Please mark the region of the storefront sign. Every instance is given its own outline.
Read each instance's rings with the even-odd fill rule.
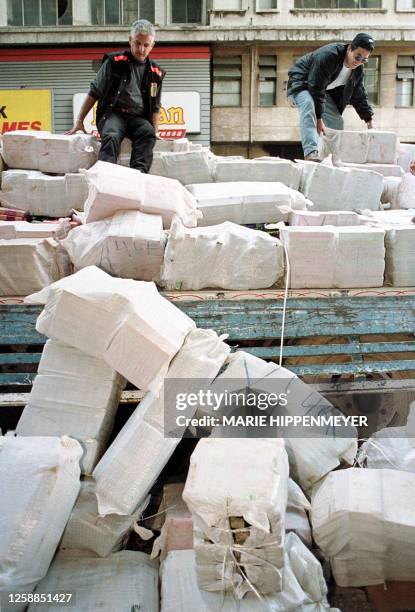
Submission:
[[[3,134],[10,131],[21,130],[40,130],[51,131],[52,125],[51,90],[0,90],[0,133]]]

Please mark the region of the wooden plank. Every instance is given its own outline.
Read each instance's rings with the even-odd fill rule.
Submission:
[[[26,393],[20,392],[18,393],[0,393],[0,408],[9,407],[20,407],[25,406],[28,402],[29,397],[30,393],[28,392]],[[144,397],[145,393],[139,390],[123,391],[120,401],[120,404],[125,404],[138,403]]]
[[[415,352],[415,342],[392,342],[356,343],[352,342],[348,344],[301,345],[292,345],[283,347],[283,357],[307,357],[312,356],[365,354],[386,353]],[[252,353],[263,358],[275,358],[279,356],[280,349],[279,344],[271,347],[264,347],[258,346],[240,348],[246,352]]]
[[[5,365],[15,365],[38,364],[41,357],[41,352],[37,353],[0,353],[0,366]]]
[[[332,363],[326,364],[310,365],[290,366],[290,370],[300,376],[326,374],[333,375],[363,373],[367,374],[403,371],[411,371],[415,370],[415,360],[404,360],[400,361],[396,361],[372,362],[367,362],[360,364],[353,363],[343,364],[338,364]]]

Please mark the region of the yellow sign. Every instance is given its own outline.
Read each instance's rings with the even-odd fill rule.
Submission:
[[[51,131],[52,127],[52,101],[51,90],[0,90],[0,133],[3,134],[10,131],[21,130],[42,130]]]

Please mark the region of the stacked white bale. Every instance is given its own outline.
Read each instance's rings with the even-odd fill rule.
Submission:
[[[70,274],[72,269],[68,255],[52,238],[18,238],[14,239],[0,239],[0,296],[24,296],[42,289]]]
[[[292,372],[273,363],[269,363],[248,353],[238,351],[228,357],[226,366],[211,386],[212,391],[233,393],[237,393],[244,389],[257,393],[274,394],[287,397],[287,404],[281,407],[283,414],[293,417],[341,416],[340,412],[318,392],[305,383]],[[342,465],[352,465],[357,451],[357,433],[354,427],[337,426],[329,429],[325,427],[312,426],[299,430],[298,426],[288,425],[281,428],[281,435],[285,440],[290,466],[290,476],[305,490],[309,489],[328,473]],[[212,436],[221,435],[220,430],[215,427]],[[203,413],[212,414],[204,408]],[[276,435],[275,426],[271,435]]]
[[[49,339],[44,347],[37,374],[30,393],[28,402],[17,425],[16,434],[23,436],[55,436],[68,435],[78,440],[85,451],[81,461],[82,474],[90,474],[103,453],[112,430],[114,420],[123,388],[126,381],[101,359],[90,356],[66,344]]]
[[[236,290],[272,287],[284,274],[284,252],[280,241],[264,232],[254,230],[229,222],[214,226],[195,228],[185,228],[177,217],[172,224],[166,249],[161,277],[163,283],[168,289],[197,290],[210,287]]]
[[[394,164],[367,163],[367,164],[352,163],[342,163],[340,167],[351,168],[366,170],[371,170],[380,174],[385,177],[390,177],[401,178],[404,173],[400,165]]]
[[[385,282],[393,286],[404,287],[415,286],[415,223],[406,225],[384,226],[385,234],[386,259],[385,276]]]
[[[358,211],[365,209],[378,210],[380,206],[380,200],[383,190],[383,176],[373,171],[350,168],[336,167],[307,161],[301,163],[303,171],[301,185],[301,190],[305,197],[313,202],[313,210],[322,211],[338,210],[340,205],[343,211]]]
[[[50,338],[66,343],[90,355],[104,360],[108,365],[142,390],[152,389],[157,394],[171,360],[182,345],[186,336],[196,326],[190,318],[159,294],[154,283],[114,278],[94,266],[90,266],[28,298],[28,302],[46,304],[37,320],[36,329]]]
[[[104,559],[86,556],[79,553],[70,554],[61,552],[57,555],[48,573],[38,586],[35,593],[73,593],[74,609],[86,612],[95,612],[99,610],[123,610],[127,611],[138,610],[145,612],[159,612],[158,569],[158,563],[151,560],[149,556],[141,552],[128,550],[116,553]],[[46,609],[52,612],[56,612],[62,609],[63,603],[41,604],[32,603],[29,608],[29,612],[42,612]],[[70,600],[66,606],[72,606]]]
[[[397,204],[397,198],[399,189],[401,182],[401,177],[391,176],[384,178],[384,185],[381,197],[381,203],[390,203],[391,209],[395,209],[399,208]]]
[[[312,501],[312,522],[314,539],[330,562],[337,585],[345,587],[356,587],[381,584],[387,581],[415,581],[415,518],[413,510],[413,501],[415,494],[415,473],[390,469],[351,469],[332,472],[313,490]]]
[[[398,150],[398,155],[397,162],[401,167],[405,173],[409,171],[409,166],[411,161],[415,160],[415,144],[399,143]]]
[[[52,222],[32,223],[25,221],[0,221],[0,239],[33,238],[53,238],[61,228],[61,223]]]
[[[166,239],[161,216],[142,213],[138,211],[123,210],[115,213],[112,217],[80,226],[71,231],[67,238],[60,243],[68,251],[71,261],[77,270],[91,265],[95,265],[112,275],[117,277],[148,281],[160,279],[160,270],[163,262]]]
[[[207,183],[213,181],[212,172],[212,154],[206,149],[198,151],[162,152],[157,154],[155,161],[152,166],[150,173],[156,175],[178,180],[184,185],[196,183]]]
[[[0,599],[2,610],[24,610],[27,604],[11,604],[7,594],[31,593],[36,585],[46,574],[80,489],[80,476],[79,461],[82,451],[78,442],[70,438],[34,437],[28,438],[0,437],[0,492],[2,503],[0,538]]]
[[[272,595],[263,595],[259,597],[255,592],[248,592],[242,600],[236,599],[232,593],[220,593],[210,592],[200,589],[198,585],[194,550],[170,551],[161,566],[161,612],[210,612],[214,611],[233,612],[261,612],[265,609],[275,612],[296,612],[303,610],[309,612],[337,612],[327,604],[327,588],[320,563],[315,557],[302,543],[295,534],[288,534],[285,541],[284,554],[284,582],[282,591]]]
[[[301,193],[278,182],[228,182],[226,183],[212,183],[187,185],[187,189],[193,194],[197,201],[197,208],[203,213],[203,218],[198,220],[198,226],[214,225],[228,221],[240,224],[267,223],[281,221],[288,217],[286,208],[305,210],[309,203]]]
[[[168,229],[176,213],[187,227],[196,227],[198,214],[196,199],[176,180],[143,174],[137,170],[105,162],[99,161],[89,170],[83,171],[88,183],[88,197],[85,203],[86,221],[88,223],[110,217],[120,210],[139,210],[144,213],[159,215],[163,218],[164,228]]]
[[[409,172],[404,174],[402,178],[397,192],[396,199],[396,208],[403,209],[415,209],[415,175]]]
[[[162,387],[158,399],[149,392],[144,398],[96,467],[93,473],[95,479],[99,513],[103,515],[112,514],[131,514],[145,498],[178,444],[185,428],[179,429],[175,424],[174,415],[165,413],[165,393]],[[231,349],[211,330],[196,329],[190,332],[183,345],[172,362],[166,375],[166,379],[183,379],[183,385],[190,379],[214,380]],[[170,417],[172,429],[170,433],[167,421]]]
[[[292,211],[289,216],[289,226],[319,226],[330,225],[339,227],[344,226],[355,226],[360,224],[359,216],[356,212],[350,211],[326,211],[328,212],[310,211]]]
[[[372,434],[371,438],[364,442],[358,452],[357,461],[360,466],[374,469],[395,469],[405,471],[415,472],[415,454],[413,446],[411,443],[412,437],[406,426],[401,427],[390,427],[384,428]]]
[[[320,142],[320,154],[323,158],[332,153],[333,161],[339,161],[349,163],[365,164],[369,163],[380,164],[396,164],[396,160],[398,155],[398,137],[396,133],[376,130],[355,131],[341,130],[336,130],[328,128],[325,133]]]
[[[233,160],[224,158],[218,160],[215,165],[215,173],[214,178],[215,182],[259,181],[262,182],[280,182],[293,189],[298,190],[300,185],[301,167],[290,160],[275,158],[268,158]]]
[[[124,516],[113,514],[103,517],[98,514],[97,502],[92,481],[82,481],[81,486],[81,491],[67,524],[60,545],[61,550],[80,550],[103,557],[107,557],[125,546],[132,529],[139,520],[149,501],[149,497],[132,514]]]
[[[397,210],[371,211],[363,211],[363,215],[359,215],[360,223],[363,224],[369,224],[373,226],[384,227],[400,225],[405,225],[403,226],[414,224],[415,228],[415,209],[401,209]]]
[[[154,541],[151,556],[154,558],[160,555],[162,561],[171,550],[182,550],[193,549],[193,523],[192,516],[190,512],[182,498],[184,483],[171,483],[164,486],[163,491],[163,498],[158,513],[162,520],[153,523],[153,528],[161,530],[158,538]]]
[[[308,516],[308,514],[311,510],[311,504],[305,496],[302,490],[296,482],[290,478],[288,485],[288,499],[287,503],[285,527],[287,533],[293,531],[301,540],[304,544],[310,548],[312,548],[312,539],[311,528]]]
[[[201,588],[210,591],[233,591],[239,599],[252,589],[265,594],[274,593],[282,590],[282,569],[284,561],[283,554],[288,482],[288,460],[283,439],[227,439],[203,438],[199,442],[191,457],[183,498],[193,515],[194,533],[194,543],[198,583]]]
[[[280,234],[282,242],[286,249],[290,268],[290,288],[342,288],[365,287],[379,287],[383,285],[383,278],[385,267],[385,252],[384,239],[385,233],[382,228],[364,226],[348,227],[343,227],[321,226],[323,227],[290,227],[282,228]]]
[[[63,176],[51,176],[36,170],[9,170],[3,173],[2,182],[2,189],[0,193],[0,201],[3,205],[22,209],[34,215],[53,217],[69,216],[74,208],[82,211],[88,194],[87,184],[85,178],[82,174],[67,174]]]
[[[59,174],[76,173],[82,168],[88,168],[97,162],[99,145],[95,137],[87,134],[59,135],[44,131],[26,131],[18,130],[5,133],[2,140],[3,146],[3,156],[9,168],[17,168],[33,170],[38,170],[42,172]]]

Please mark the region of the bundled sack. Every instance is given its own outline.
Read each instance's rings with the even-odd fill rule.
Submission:
[[[9,604],[8,593],[30,593],[36,585],[46,574],[80,489],[80,478],[79,460],[83,452],[78,442],[70,438],[43,437],[17,438],[0,436],[0,492],[2,503],[2,509],[0,521],[0,595],[1,608],[6,612],[25,609],[26,604]]]
[[[188,229],[184,227],[177,217],[172,224],[166,249],[161,276],[162,284],[169,289],[188,290],[197,290],[210,287],[237,290],[272,287],[284,274],[284,253],[280,241],[264,232],[254,230],[229,222],[214,226]]]
[[[326,212],[312,211],[292,211],[289,216],[289,226],[319,226],[330,225],[339,227],[350,226],[355,226],[360,224],[359,216],[356,212],[350,211],[330,211]]]
[[[387,227],[399,225],[404,225],[404,226],[413,224],[415,228],[415,209],[410,209],[406,210],[403,209],[399,210],[392,210],[374,211],[364,210],[362,215],[359,215],[360,224],[365,224],[384,228]]]
[[[388,469],[367,469],[351,468],[330,473],[313,491],[312,500],[312,523],[314,539],[324,554],[329,559],[336,583],[343,587],[356,587],[381,584],[387,581],[415,581],[415,518],[413,510],[413,501],[415,494],[415,473]]]
[[[310,522],[309,523],[308,514],[311,510],[311,504],[305,496],[302,490],[296,482],[290,478],[288,484],[288,499],[287,503],[285,527],[287,533],[293,531],[308,548],[312,548],[312,538]]]
[[[87,551],[89,555],[95,554],[101,557],[107,557],[125,546],[132,530],[140,519],[149,502],[149,496],[132,514],[125,516],[111,514],[104,517],[98,514],[97,502],[94,490],[95,486],[93,481],[82,481],[81,486],[81,491],[65,529],[59,548],[65,551]]]
[[[82,474],[90,474],[104,451],[111,432],[122,391],[126,381],[101,359],[90,356],[66,344],[49,339],[44,347],[37,374],[30,393],[28,402],[17,425],[16,434],[23,436],[54,436],[69,435],[79,441],[85,451],[81,461]]]
[[[50,176],[36,170],[9,170],[3,173],[2,188],[0,192],[0,202],[6,206],[17,207],[35,215],[51,217],[60,217],[69,216],[74,208],[82,211],[88,194],[87,184],[85,178],[82,174],[67,174],[63,176]]]
[[[288,460],[282,439],[229,439],[203,438],[199,442],[191,457],[183,498],[193,515],[195,554],[199,587],[209,591],[233,591],[237,598],[241,598],[253,588],[264,594],[272,593],[282,590],[283,549],[285,530],[285,513],[287,502],[288,476]]]
[[[104,559],[99,559],[83,555],[79,552],[71,554],[60,552],[53,561],[48,573],[38,586],[35,593],[73,593],[75,609],[84,612],[97,612],[98,610],[158,612],[159,608],[158,575],[158,564],[147,555],[138,551],[125,550],[114,554]],[[27,612],[55,612],[62,610],[63,604],[49,605],[32,603]],[[70,601],[66,607],[72,606]]]
[[[265,158],[233,160],[225,158],[220,158],[216,161],[214,178],[215,182],[257,181],[262,182],[279,182],[295,190],[299,190],[301,171],[301,167],[293,162],[289,160],[270,157]]]
[[[296,376],[293,372],[274,363],[270,363],[243,351],[238,351],[229,356],[223,370],[211,386],[212,392],[240,393],[244,390],[258,394],[286,394],[288,400],[286,405],[281,406],[282,414],[293,417],[341,416],[340,412],[319,393]],[[290,464],[290,475],[304,490],[308,490],[325,475],[343,464],[352,466],[357,450],[357,430],[349,426],[330,427],[306,426],[305,430],[291,424],[279,428],[273,427],[270,435],[284,438]],[[219,436],[223,434],[219,427],[214,427],[212,436]],[[200,414],[212,414],[212,410],[198,407]],[[243,428],[237,428],[237,436],[243,435]],[[231,412],[236,406],[226,406]],[[261,428],[261,435],[264,435],[264,428]],[[229,430],[224,433],[229,436]]]
[[[165,413],[164,398],[165,392],[163,387],[157,399],[150,392],[144,398],[96,467],[93,473],[95,479],[99,513],[103,515],[112,514],[131,514],[145,498],[180,441],[185,429],[177,427],[175,419],[177,412],[169,405],[170,413]],[[183,345],[171,363],[165,379],[184,379],[183,386],[190,379],[199,379],[212,380],[218,373],[230,351],[229,347],[211,330],[194,329],[190,332]]]
[[[410,162],[415,159],[415,145],[406,143],[399,143],[398,150],[398,155],[397,162],[401,167],[404,173],[409,172],[409,168]]]
[[[95,136],[79,133],[72,135],[53,134],[46,131],[35,131],[18,130],[3,134],[3,156],[9,168],[16,168],[34,170],[38,170],[42,172],[59,174],[76,173],[82,168],[89,168],[98,160],[99,145]]]
[[[301,161],[302,171],[301,190],[305,197],[313,202],[313,210],[322,211],[334,211],[340,208],[344,211],[358,211],[365,209],[378,210],[380,206],[380,200],[383,190],[383,178],[381,174],[368,170],[330,166],[309,161]]]
[[[415,175],[409,172],[404,174],[402,178],[397,192],[396,199],[396,208],[401,209],[415,209]]]
[[[169,229],[173,215],[177,214],[183,223],[189,227],[196,227],[198,216],[195,198],[176,180],[153,176],[144,174],[135,169],[129,168],[106,162],[99,161],[91,169],[83,171],[88,183],[88,197],[85,203],[86,223],[97,221],[113,216],[118,210],[139,210],[144,213],[162,215],[164,229]]]
[[[324,158],[331,154],[334,161],[339,161],[349,163],[365,164],[369,163],[380,164],[395,164],[398,154],[398,147],[399,141],[396,132],[379,131],[374,129],[361,131],[335,130],[330,128],[326,128],[324,136],[320,140],[320,156]]]
[[[282,591],[273,595],[261,596],[254,592],[247,593],[243,599],[238,601],[232,593],[222,593],[208,592],[199,588],[197,581],[194,550],[170,551],[161,566],[161,612],[234,612],[262,612],[266,609],[270,612],[337,612],[327,604],[327,588],[320,563],[294,534],[288,534],[285,539],[284,554],[284,585]]]
[[[70,274],[72,269],[68,255],[52,238],[20,238],[16,239],[0,239],[0,296],[25,296],[42,289]]]
[[[117,277],[148,281],[160,279],[160,271],[163,261],[166,237],[163,231],[163,225],[161,216],[142,213],[138,211],[119,211],[109,218],[76,227],[61,244],[67,251],[76,269],[80,269],[94,264],[109,274]]]
[[[403,471],[415,472],[415,450],[413,444],[411,444],[412,437],[406,427],[388,427],[375,432],[360,448],[357,457],[357,461],[360,466],[372,469],[395,469]]]
[[[58,223],[54,222],[49,222],[33,223],[25,221],[0,221],[0,239],[34,238],[52,238],[60,232],[64,221]]]
[[[207,183],[213,181],[211,166],[213,162],[213,155],[206,149],[198,151],[166,152],[156,153],[156,157],[151,168],[150,173],[156,175],[178,180],[184,185],[196,183]]]
[[[159,294],[154,283],[114,278],[94,266],[90,266],[34,295],[28,297],[26,301],[30,303],[42,303],[46,306],[37,319],[36,328],[40,333],[70,345],[90,355],[104,360],[108,365],[142,390],[152,389],[157,395],[170,361],[182,345],[186,336],[196,326],[190,318]]]
[[[385,282],[393,286],[402,287],[406,287],[415,286],[415,224],[407,225],[385,226],[386,267],[385,270]]]
[[[354,163],[340,163],[341,167],[349,168],[353,168],[365,170],[371,170],[380,174],[386,178],[401,178],[404,173],[402,169],[399,165],[395,164],[388,164],[368,163],[364,164]]]
[[[352,227],[340,227],[325,226],[321,227],[290,227],[282,228],[280,232],[281,240],[287,251],[290,269],[290,288],[342,288],[365,287],[379,287],[383,285],[383,279],[385,264],[384,230],[382,228],[362,226]]]
[[[383,190],[381,196],[381,202],[384,204],[389,203],[392,210],[393,209],[398,209],[397,198],[399,189],[401,182],[401,177],[392,176],[384,177],[384,185]]]
[[[163,486],[163,498],[154,522],[152,528],[160,530],[160,534],[154,541],[151,556],[153,558],[159,556],[162,561],[171,550],[184,550],[193,549],[193,523],[192,516],[190,512],[182,498],[184,483],[170,483]]]
[[[226,183],[211,183],[187,185],[187,189],[193,194],[197,201],[197,208],[203,213],[203,218],[198,220],[198,226],[207,226],[229,221],[240,224],[267,223],[284,220],[287,216],[286,208],[305,210],[310,203],[305,198],[301,193],[278,182],[228,182]]]

